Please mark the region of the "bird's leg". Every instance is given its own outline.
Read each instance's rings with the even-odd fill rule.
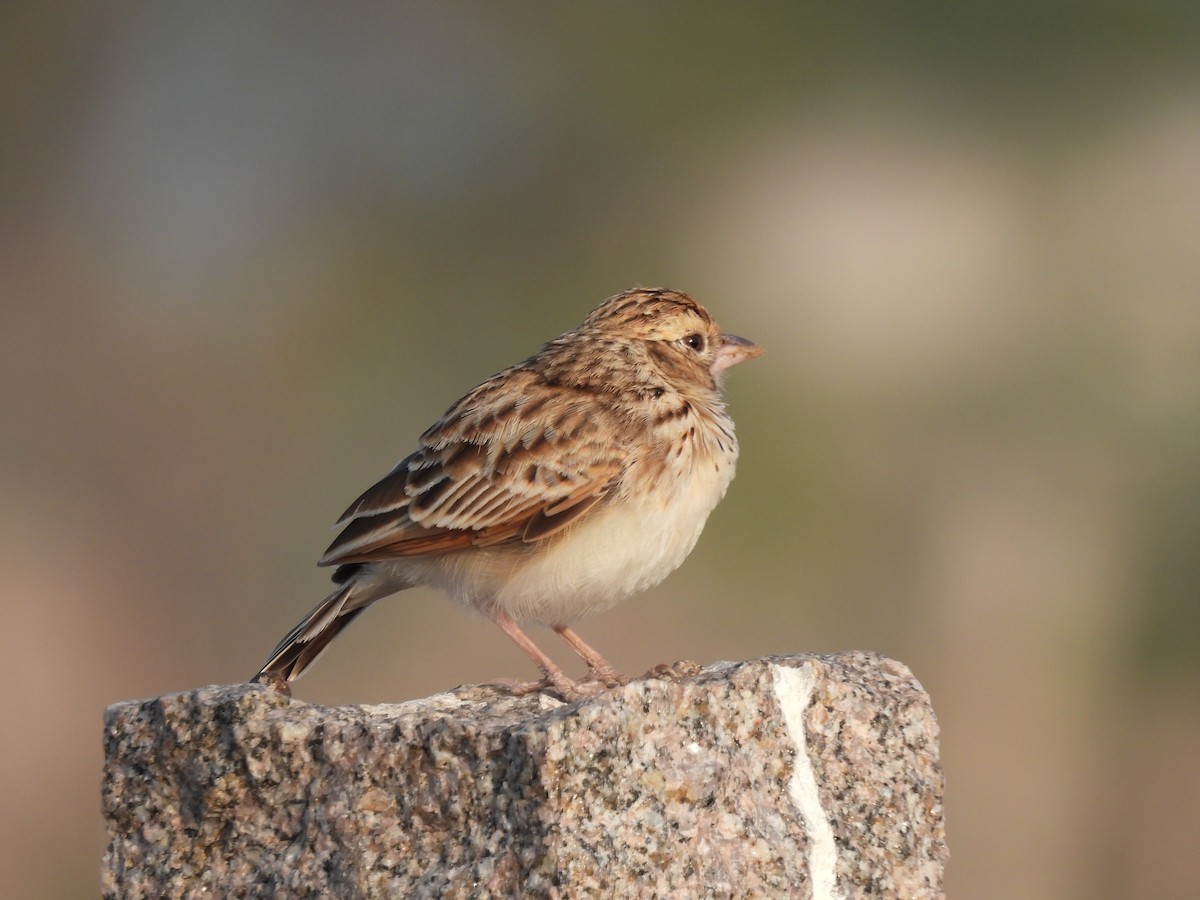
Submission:
[[[488,617],[530,658],[543,674],[543,680],[536,682],[505,684],[515,696],[547,690],[557,695],[565,701],[571,702],[585,696],[555,663],[539,649],[510,616],[498,609],[487,610]]]
[[[618,671],[576,633],[566,625],[556,625],[552,629],[568,643],[574,652],[587,664],[591,680],[599,681],[609,688],[621,686],[628,683],[629,679]]]

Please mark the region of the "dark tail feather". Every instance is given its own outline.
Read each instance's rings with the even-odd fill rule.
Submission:
[[[350,580],[333,592],[284,637],[252,680],[286,688],[286,683],[298,679],[304,672],[324,651],[332,640],[366,608],[369,602],[350,605],[356,582]]]

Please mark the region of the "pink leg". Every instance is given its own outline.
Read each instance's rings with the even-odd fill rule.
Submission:
[[[574,631],[566,625],[554,626],[553,630],[567,642],[577,655],[585,661],[593,679],[600,681],[610,688],[620,686],[628,683],[629,679],[620,673]]]
[[[577,699],[582,695],[575,685],[550,658],[543,653],[516,623],[513,619],[501,610],[491,610],[487,612],[490,619],[530,658],[543,674],[542,681],[523,684],[516,684],[511,686],[513,693],[518,695],[549,688],[563,699],[569,701]]]

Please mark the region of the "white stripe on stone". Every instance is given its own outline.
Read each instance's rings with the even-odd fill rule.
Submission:
[[[805,713],[815,687],[816,675],[811,665],[796,667],[773,665],[774,687],[787,731],[795,746],[793,774],[788,786],[789,794],[804,820],[810,841],[808,865],[813,892],[813,900],[841,900],[842,896],[836,885],[837,852],[831,824],[821,804],[816,778],[806,747]]]

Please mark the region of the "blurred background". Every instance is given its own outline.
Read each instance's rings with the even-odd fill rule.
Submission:
[[[678,659],[741,659],[776,653],[873,649],[907,662],[931,694],[942,725],[952,898],[1192,897],[1200,875],[1200,61],[1200,5],[1112,0],[1094,4],[398,4],[385,8],[290,4],[6,4],[0,12],[0,540],[5,619],[0,638],[9,724],[1,747],[0,880],[11,897],[94,897],[104,835],[99,810],[103,709],[111,702],[249,678],[281,635],[327,592],[327,572],[314,567],[341,509],[413,447],[417,434],[468,388],[576,323],[605,296],[638,284],[690,291],[730,330],[761,342],[770,353],[731,374],[728,393],[743,447],[739,477],[686,565],[657,589],[583,626],[582,633],[627,672]],[[466,682],[534,674],[509,640],[425,590],[385,601],[342,637],[295,691],[304,701],[337,704],[407,700]]]

